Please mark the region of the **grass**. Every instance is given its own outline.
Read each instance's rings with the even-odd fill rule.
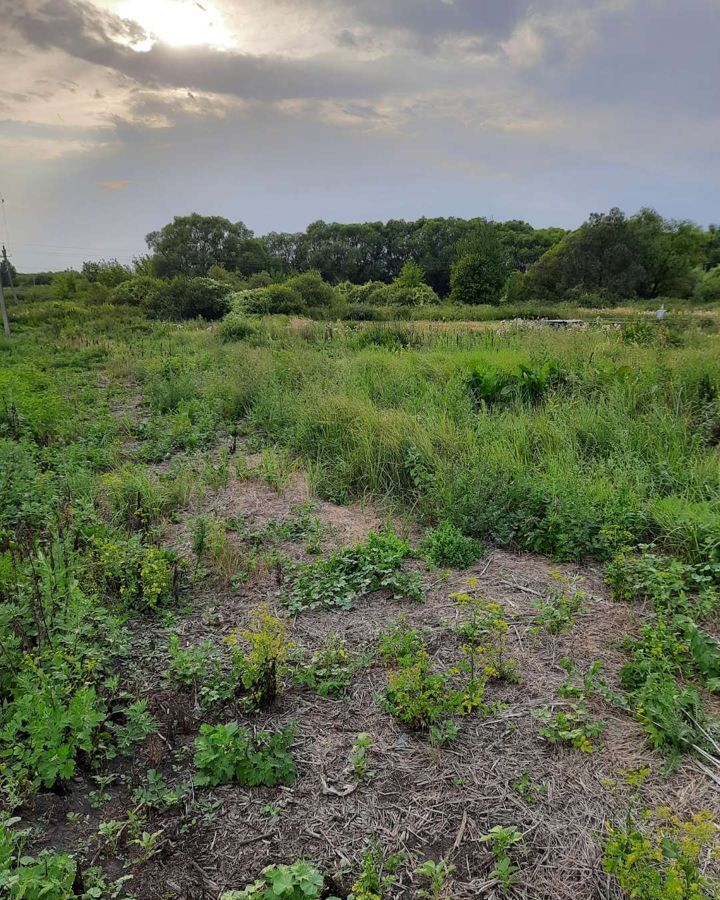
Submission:
[[[303,782],[316,737],[301,720],[297,745],[286,715],[299,691],[302,711],[343,710],[362,681],[362,704],[397,731],[379,741],[353,721],[349,739],[321,752],[341,757],[340,773],[322,772],[323,795],[370,791],[386,766],[385,746],[425,748],[442,791],[460,788],[442,770],[443,753],[462,736],[471,711],[481,737],[519,692],[543,689],[526,683],[515,653],[571,645],[580,614],[590,628],[596,599],[567,580],[530,595],[522,615],[458,581],[485,566],[484,553],[498,547],[531,551],[563,561],[611,561],[607,574],[618,601],[643,608],[643,626],[623,641],[615,680],[548,695],[529,736],[551,754],[597,751],[614,726],[596,708],[605,701],[672,765],[688,754],[717,769],[718,742],[707,696],[720,687],[720,657],[713,636],[720,581],[720,341],[711,318],[670,315],[668,325],[636,324],[637,310],[595,311],[601,319],[629,318],[629,325],[566,330],[489,323],[494,311],[475,310],[483,327],[416,322],[314,323],[267,317],[233,333],[198,322],[170,326],[101,304],[49,302],[39,293],[13,311],[14,337],[0,340],[0,800],[0,889],[46,891],[53,871],[62,897],[123,896],[116,881],[97,888],[106,876],[80,860],[21,828],[49,791],[58,799],[79,796],[90,779],[108,786],[99,805],[138,793],[133,765],[159,774],[168,796],[184,797],[171,841],[214,820],[212,787],[234,781],[248,789]],[[310,505],[290,507],[288,519],[219,518],[212,510],[240,480],[255,479],[279,507],[303,469],[318,496],[341,503],[366,499],[425,527],[425,540],[410,540],[387,528],[343,544]],[[154,811],[142,799],[98,827],[129,867],[172,850]],[[656,860],[652,834],[634,820],[609,832],[604,864],[620,886],[635,889],[625,849],[643,848],[648,882],[674,877],[673,856]],[[442,896],[453,866],[443,858],[407,872],[417,896]],[[493,845],[496,869],[485,873],[510,894],[518,888],[524,852]],[[421,602],[446,582],[463,615],[424,627]],[[95,840],[83,802],[70,809],[76,842],[56,841],[63,850]],[[330,618],[321,642],[305,645],[302,621]],[[184,630],[184,613],[202,604],[202,624],[197,635]],[[348,849],[355,870],[343,872],[343,897],[358,875],[359,846]],[[335,873],[315,869],[314,888],[335,892]],[[232,456],[239,440],[243,452],[259,451],[252,472]],[[248,620],[247,593],[273,603]],[[187,549],[169,540],[178,519],[185,519]],[[374,851],[368,856],[382,885],[388,863]],[[172,730],[163,719],[174,702],[179,706]],[[704,870],[707,864],[704,843],[692,861]],[[385,631],[369,633],[379,607]],[[156,667],[165,647],[166,678]]]

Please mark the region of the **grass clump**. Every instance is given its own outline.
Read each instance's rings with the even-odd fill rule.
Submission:
[[[419,549],[421,555],[424,560],[437,566],[448,566],[465,569],[486,553],[486,548],[484,544],[476,539],[465,536],[455,525],[449,522],[444,522],[436,528],[428,532],[421,543]]]
[[[576,588],[574,582],[557,572],[553,572],[552,576],[555,582],[555,587],[550,592],[548,597],[535,603],[538,613],[535,630],[543,630],[549,634],[556,635],[570,631],[574,624],[576,616],[583,611],[586,595],[584,591]]]
[[[350,609],[356,600],[370,593],[385,589],[392,591],[394,596],[407,597],[417,600],[421,599],[421,589],[418,577],[406,571],[402,563],[409,554],[409,545],[392,532],[381,534],[371,532],[366,541],[351,548],[339,551],[327,558],[299,566],[294,573],[292,586],[286,600],[289,611],[295,613],[314,608],[333,608]]]
[[[290,784],[296,779],[296,767],[290,750],[295,736],[294,728],[290,727],[274,732],[260,732],[254,733],[235,722],[215,725],[206,724],[200,725],[200,733],[195,742],[195,783],[200,786],[215,786],[235,781],[242,786],[254,786],[263,785],[271,787],[281,784]]]

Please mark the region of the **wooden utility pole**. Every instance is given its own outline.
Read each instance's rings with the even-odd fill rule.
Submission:
[[[2,281],[2,269],[0,269],[0,309],[2,316],[4,332],[7,337],[11,337],[11,332],[4,296]],[[7,274],[9,284],[12,288],[16,303],[17,303],[17,297],[12,280],[9,263],[5,246],[3,243],[2,248],[2,258],[4,265],[4,270]]]
[[[0,310],[2,317],[5,336],[10,337],[11,335],[10,326],[5,303],[2,282],[2,278],[0,275]]]

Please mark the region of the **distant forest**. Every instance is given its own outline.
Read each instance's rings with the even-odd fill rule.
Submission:
[[[629,216],[613,207],[608,213],[594,213],[577,229],[535,228],[523,221],[494,222],[484,219],[438,218],[350,224],[314,222],[302,233],[273,232],[257,238],[245,224],[217,216],[188,215],[179,217],[146,237],[149,252],[128,266],[114,260],[88,261],[80,271],[50,276],[59,297],[73,295],[92,285],[115,292],[115,300],[151,307],[167,303],[167,285],[175,282],[174,293],[190,290],[183,280],[210,279],[229,293],[246,292],[248,312],[300,312],[308,308],[330,308],[338,302],[354,306],[407,306],[446,302],[470,305],[529,302],[542,303],[567,302],[590,307],[614,306],[623,301],[678,298],[700,303],[720,302],[720,226],[702,228],[689,221],[668,220],[650,208]],[[4,282],[14,275],[17,284],[28,283],[31,277],[1,270]],[[203,287],[197,283],[191,289],[199,296]]]

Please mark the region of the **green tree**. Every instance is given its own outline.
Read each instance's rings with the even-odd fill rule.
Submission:
[[[473,305],[482,304],[497,304],[501,302],[502,289],[509,272],[508,258],[497,228],[488,223],[476,223],[471,236],[464,242],[463,253],[454,264],[451,271],[451,302]]]
[[[227,219],[219,216],[204,216],[194,213],[187,216],[176,217],[161,229],[147,235],[146,241],[152,253],[157,274],[163,277],[182,275],[190,277],[205,276],[213,264],[223,265],[228,271],[236,271],[243,262],[247,263],[243,256],[252,242],[253,234],[242,222],[232,223]]]
[[[12,263],[8,260],[0,260],[0,282],[3,287],[8,287],[11,282],[15,285],[18,283],[16,270]]]
[[[130,267],[123,265],[116,259],[84,262],[80,273],[86,278],[89,283],[97,283],[102,284],[109,288],[113,288],[132,277],[133,273]]]

